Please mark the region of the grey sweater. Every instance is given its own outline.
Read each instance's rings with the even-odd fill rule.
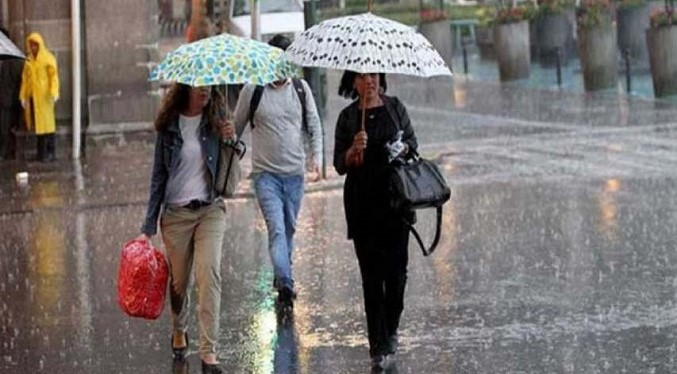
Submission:
[[[302,130],[302,107],[291,80],[288,80],[282,87],[276,88],[266,84],[253,119],[254,125],[252,132],[252,173],[259,173],[264,171],[284,175],[302,175],[305,170],[305,156],[303,136],[307,134],[313,154],[313,159],[318,166],[322,161],[322,145],[320,121],[312,93],[307,83],[301,80],[306,94],[306,104],[308,133]],[[245,85],[240,94],[234,114],[234,122],[237,134],[242,134],[248,122],[251,98],[255,89],[255,85]]]

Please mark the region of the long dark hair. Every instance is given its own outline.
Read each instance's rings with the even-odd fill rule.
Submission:
[[[343,73],[338,91],[338,94],[343,97],[349,99],[355,99],[359,96],[357,92],[354,87],[354,81],[359,73],[347,70]],[[379,73],[379,87],[383,88],[382,93],[386,93],[387,87],[386,77],[385,73]]]
[[[162,105],[156,118],[154,124],[156,131],[160,131],[166,128],[171,122],[176,121],[180,114],[188,109],[191,86],[179,83],[175,83],[170,89],[163,101]],[[207,116],[208,123],[213,131],[218,131],[220,119],[225,113],[223,98],[214,87],[211,92],[211,96],[209,102],[203,110],[203,116]]]

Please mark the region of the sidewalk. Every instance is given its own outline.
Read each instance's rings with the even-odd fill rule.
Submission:
[[[444,207],[440,245],[434,254],[426,258],[410,243],[408,277],[397,364],[398,373],[540,374],[676,373],[674,341],[677,334],[676,256],[677,238],[677,167],[677,108],[669,101],[605,94],[585,94],[479,81],[432,79],[388,76],[388,93],[400,97],[408,108],[423,153],[440,165],[452,188],[452,198]],[[92,147],[79,163],[63,158],[52,164],[0,162],[0,334],[0,374],[57,373],[199,373],[196,322],[191,320],[188,365],[176,367],[171,361],[169,307],[157,322],[128,318],[118,310],[115,291],[120,246],[137,235],[145,213],[152,158],[152,134]],[[221,271],[223,281],[218,356],[227,373],[314,373],[365,374],[369,365],[360,273],[352,245],[346,238],[341,187],[343,179],[331,173],[325,182],[309,184],[296,227],[294,267],[298,295],[291,324],[276,318],[265,223],[247,183],[243,183],[239,197],[227,201],[227,221]],[[333,131],[337,115],[348,102],[336,96],[337,72],[331,73],[324,148],[328,161],[333,150]],[[435,213],[421,212],[417,226],[423,238],[431,239]],[[14,183],[15,172],[29,171],[28,185],[21,187]]]

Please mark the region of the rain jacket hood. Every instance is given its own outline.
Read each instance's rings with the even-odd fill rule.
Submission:
[[[25,105],[26,123],[29,130],[33,130],[37,135],[55,133],[54,103],[59,97],[59,82],[56,58],[46,47],[43,37],[38,33],[30,33],[26,39],[27,57],[22,75],[22,83],[20,93],[20,99]],[[39,47],[35,57],[30,51],[30,41],[37,43]]]
[[[39,33],[34,32],[34,33],[29,34],[26,40],[26,44],[27,58],[30,59],[35,59],[40,60],[48,63],[49,59],[54,60],[54,56],[49,51],[46,47],[44,41],[42,37]],[[30,42],[35,42],[39,45],[37,57],[33,56],[30,49]]]

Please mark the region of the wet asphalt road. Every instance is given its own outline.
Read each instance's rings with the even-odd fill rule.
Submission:
[[[452,199],[444,208],[442,241],[433,257],[423,258],[413,242],[410,248],[409,279],[401,328],[401,351],[394,373],[532,373],[676,373],[677,293],[677,193],[675,189],[677,110],[672,102],[607,95],[585,95],[476,82],[389,77],[390,90],[408,105],[424,154],[438,161],[452,186]],[[48,165],[7,162],[0,164],[0,330],[0,373],[199,373],[195,318],[189,333],[193,341],[187,366],[172,366],[167,309],[157,322],[126,318],[117,307],[115,290],[120,245],[137,234],[145,209],[152,153],[147,141],[92,149],[80,165],[64,160]],[[359,274],[351,243],[345,239],[340,178],[330,173],[330,180],[309,186],[299,219],[294,266],[299,293],[293,321],[276,319],[271,269],[266,248],[265,225],[245,183],[238,198],[228,202],[229,218],[222,264],[224,278],[219,356],[227,373],[368,373],[367,341]],[[327,155],[332,154],[333,121],[345,102],[334,95],[336,76],[332,74],[327,126]],[[433,214],[420,215],[424,237],[432,235]],[[14,173],[26,169],[31,174],[26,188],[14,184]]]

